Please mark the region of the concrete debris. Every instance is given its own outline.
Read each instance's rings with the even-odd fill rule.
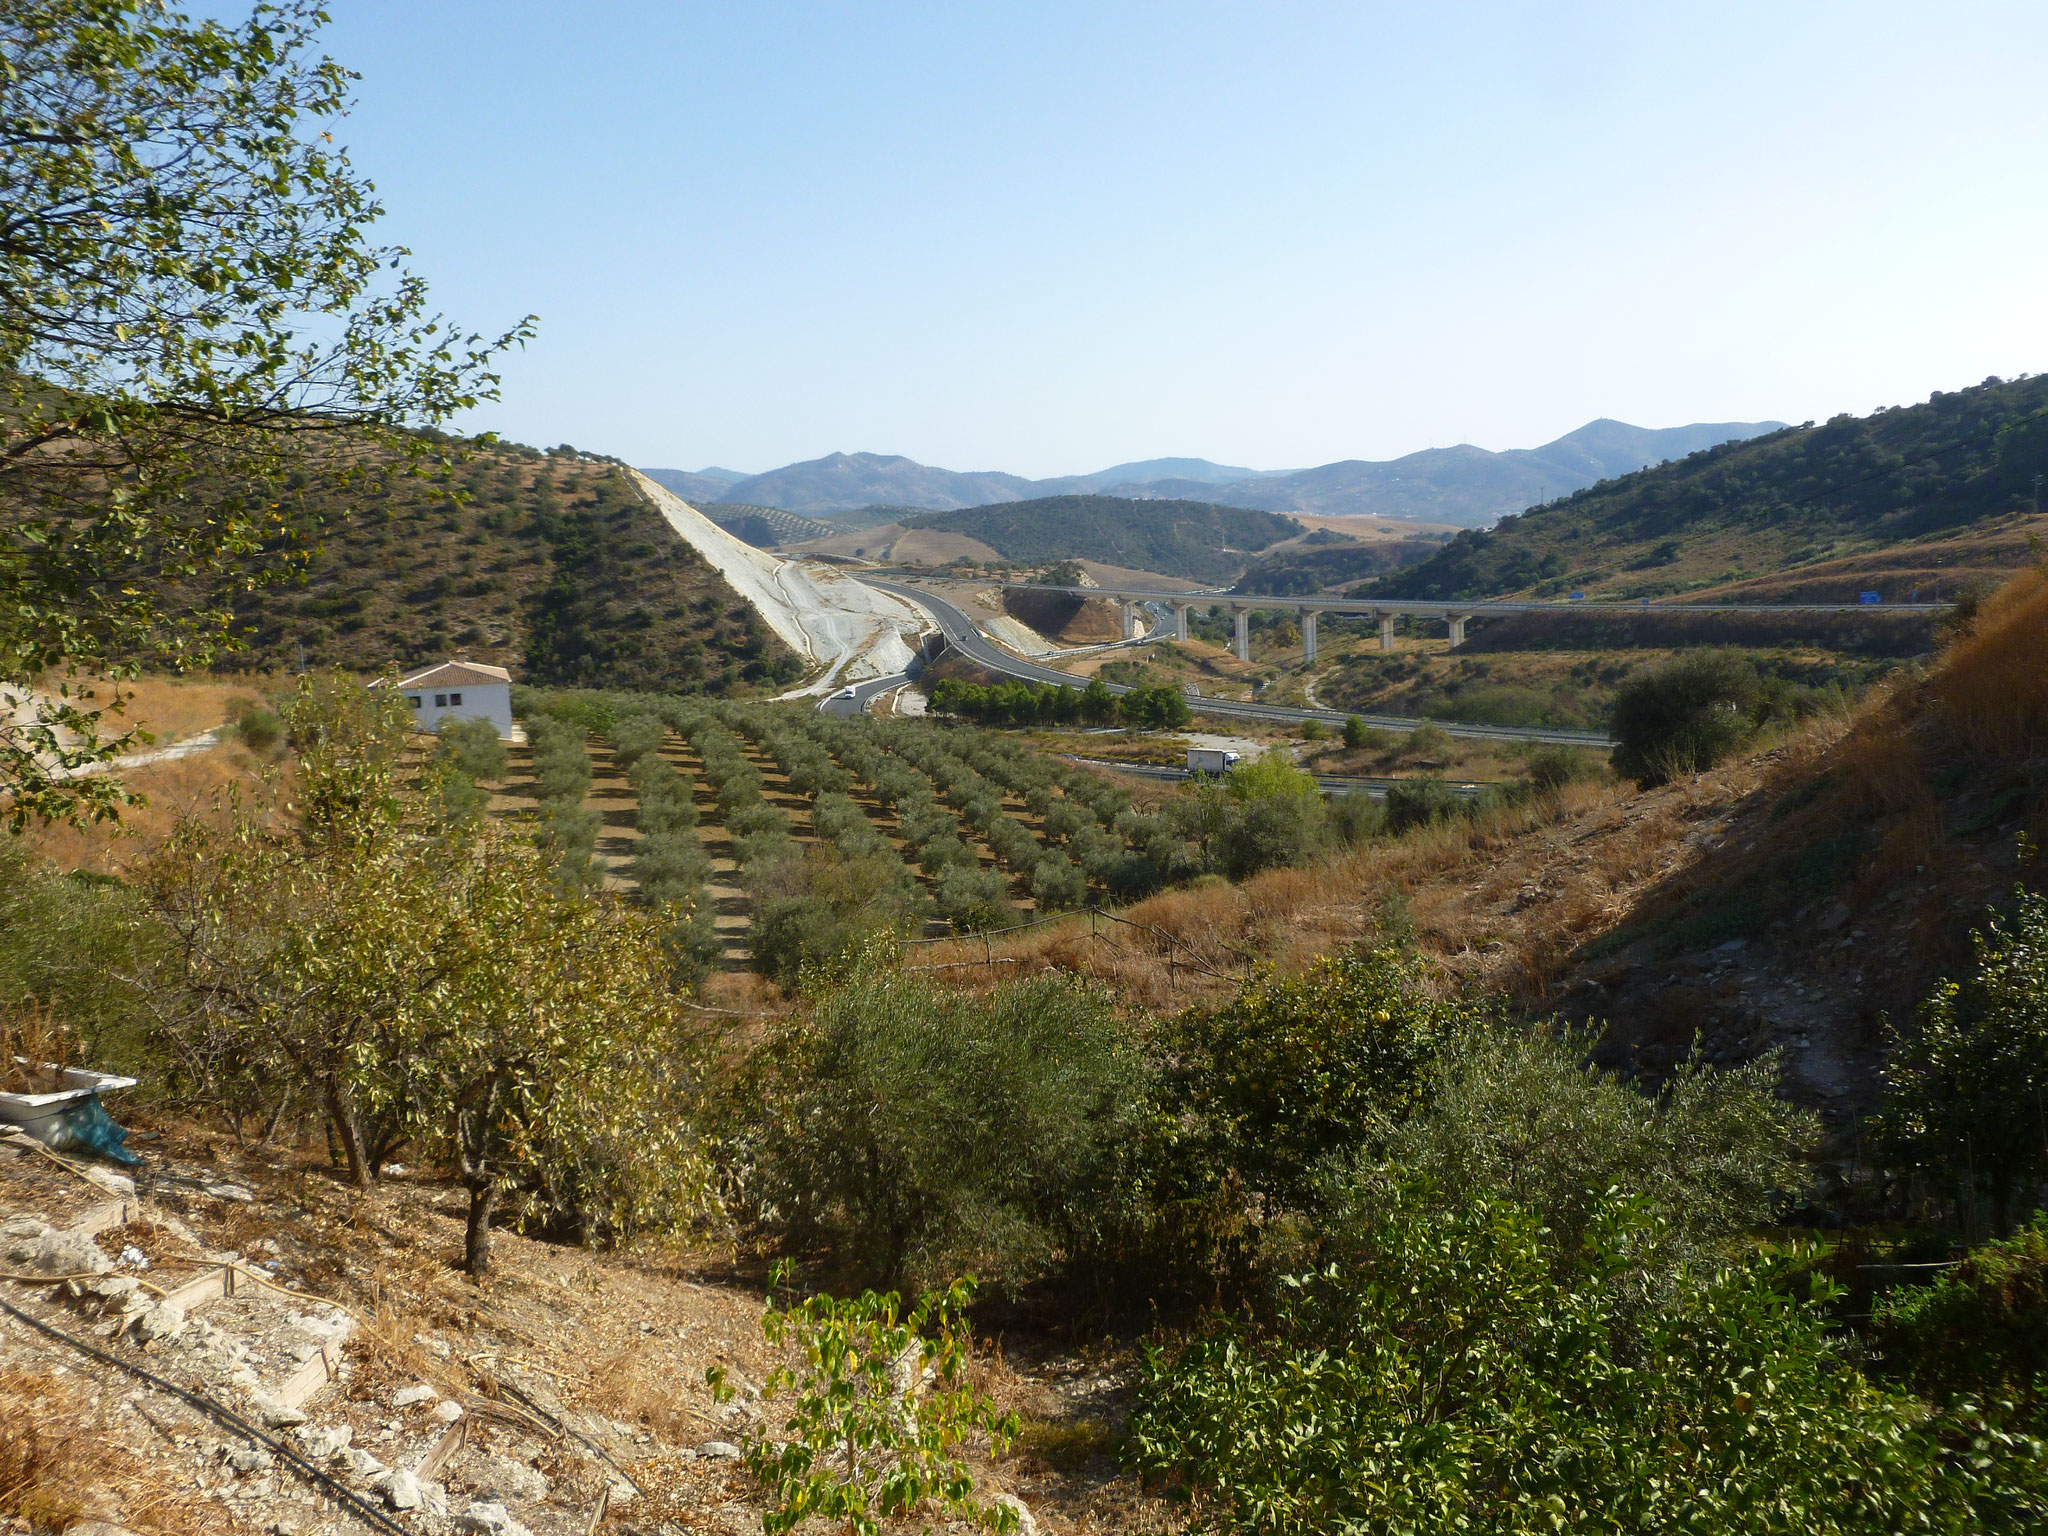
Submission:
[[[350,1447],[342,1454],[348,1468],[356,1477],[366,1480],[374,1480],[389,1470],[375,1455],[359,1447]]]
[[[740,1448],[731,1442],[715,1440],[702,1443],[697,1449],[701,1455],[717,1459],[738,1460],[742,1455]]]
[[[430,1417],[444,1424],[452,1424],[463,1416],[464,1410],[461,1404],[448,1398],[436,1403],[430,1413]]]
[[[263,1471],[272,1466],[275,1458],[271,1452],[254,1445],[245,1445],[232,1448],[227,1452],[226,1459],[229,1466],[239,1473],[251,1473]]]
[[[308,1458],[317,1461],[330,1460],[348,1448],[352,1440],[353,1428],[346,1423],[333,1426],[302,1425],[293,1431],[293,1437]]]
[[[37,1239],[52,1230],[48,1224],[32,1216],[16,1215],[7,1218],[4,1222],[0,1222],[0,1235],[12,1239]]]
[[[372,1490],[380,1494],[392,1510],[400,1511],[418,1508],[422,1502],[421,1483],[414,1473],[399,1468],[386,1472],[372,1484]]]
[[[43,1275],[85,1274],[103,1275],[113,1268],[113,1260],[100,1249],[90,1236],[81,1233],[61,1232],[44,1228],[38,1235],[18,1237],[9,1244],[7,1261],[16,1268]]]
[[[258,1413],[266,1427],[279,1428],[295,1427],[307,1423],[309,1416],[302,1409],[286,1405],[264,1394],[258,1393],[253,1395]]]
[[[1014,1512],[1017,1519],[1016,1531],[1018,1536],[1037,1536],[1037,1528],[1035,1519],[1027,1505],[1013,1494],[1003,1493],[995,1496],[993,1502]]]
[[[204,1184],[205,1192],[217,1199],[241,1203],[253,1203],[255,1198],[252,1190],[240,1184],[222,1182]]]
[[[440,1395],[436,1389],[423,1383],[399,1389],[391,1398],[392,1406],[397,1409],[404,1409],[420,1403],[436,1400]]]
[[[176,1302],[166,1299],[136,1314],[131,1326],[138,1341],[145,1343],[173,1338],[185,1329],[187,1320],[184,1308]]]

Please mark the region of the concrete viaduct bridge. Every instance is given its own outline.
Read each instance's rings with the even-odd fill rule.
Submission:
[[[1444,620],[1454,649],[1465,641],[1465,626],[1471,618],[1522,613],[1614,614],[1621,613],[1940,613],[1952,606],[1945,602],[1868,604],[1654,603],[1647,599],[1634,603],[1570,601],[1489,601],[1439,602],[1235,594],[1221,591],[1171,592],[1122,587],[1048,587],[1025,583],[1003,583],[1006,589],[1058,593],[1076,598],[1114,601],[1121,606],[1123,635],[1127,640],[1135,635],[1136,610],[1147,603],[1168,606],[1174,614],[1173,639],[1188,639],[1187,617],[1192,608],[1228,607],[1234,618],[1234,651],[1241,661],[1250,661],[1248,614],[1254,610],[1293,612],[1299,617],[1306,664],[1317,657],[1317,621],[1323,615],[1369,616],[1377,619],[1381,650],[1393,650],[1396,619],[1405,615]]]

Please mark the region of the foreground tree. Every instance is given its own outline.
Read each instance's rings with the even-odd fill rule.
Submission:
[[[403,427],[438,422],[495,394],[491,357],[530,332],[531,317],[493,342],[455,332],[428,311],[425,283],[403,267],[404,250],[369,239],[382,206],[321,126],[346,111],[349,73],[313,50],[325,14],[302,0],[258,8],[240,24],[194,19],[148,0],[20,0],[0,9],[0,794],[16,831],[31,820],[113,815],[122,798],[114,783],[71,771],[114,755],[133,738],[102,729],[121,697],[85,679],[129,675],[142,658],[200,662],[232,639],[222,589],[272,579],[308,556],[313,529],[276,493],[288,470],[349,476],[427,448]],[[173,584],[214,593],[211,601],[166,601]]]
[[[540,850],[489,819],[455,826],[442,816],[434,766],[414,777],[403,752],[405,707],[395,691],[318,678],[304,680],[286,713],[301,757],[292,801],[183,823],[138,881],[171,940],[155,973],[137,980],[201,1099],[250,1094],[272,1105],[317,1102],[352,1182],[363,1187],[407,1140],[455,1164],[471,1199],[464,1261],[473,1275],[489,1268],[491,1222],[510,1193],[522,1216],[590,1238],[688,1219],[711,1202],[709,1172],[693,1136],[694,1046],[671,992],[659,918],[603,898],[561,897]]]

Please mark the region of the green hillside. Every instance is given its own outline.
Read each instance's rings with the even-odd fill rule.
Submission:
[[[1081,558],[1203,582],[1219,583],[1235,579],[1253,555],[1303,531],[1293,519],[1275,513],[1182,500],[1128,499],[1091,494],[1009,502],[906,519],[906,526],[966,534],[990,546],[1007,559],[1026,562]]]
[[[669,527],[620,468],[565,451],[551,455],[510,444],[480,449],[464,462],[451,442],[449,461],[420,475],[372,472],[343,491],[306,475],[288,493],[300,519],[317,525],[320,547],[303,580],[222,596],[247,644],[228,664],[260,670],[306,663],[372,669],[391,663],[406,666],[455,654],[508,667],[521,682],[568,685],[601,679],[609,685],[711,694],[795,679],[802,664],[712,568]]]
[[[1881,579],[1886,567],[1852,557],[1955,540],[1991,519],[2034,510],[2034,478],[2048,469],[2048,377],[2036,376],[1936,394],[1925,403],[1795,428],[1690,454],[1681,460],[1603,482],[1479,531],[1464,531],[1424,564],[1383,576],[1370,588],[1372,595],[1419,599],[1583,592],[1605,597],[1654,597],[1838,566],[1840,579],[1809,584],[1844,588],[1833,600],[1853,600],[1852,585]],[[1821,596],[1782,585],[1777,595]],[[1909,559],[1899,570],[1921,575]]]

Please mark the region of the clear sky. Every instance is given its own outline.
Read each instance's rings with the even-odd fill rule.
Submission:
[[[1698,420],[1827,418],[2048,366],[2048,4],[2026,3],[1277,4],[659,4],[334,0],[328,51],[364,77],[343,138],[387,201],[386,237],[408,244],[448,312],[480,330],[538,312],[540,339],[506,367],[502,401],[469,424],[547,447],[565,441],[654,466],[758,471],[837,450],[895,452],[944,467],[1053,475],[1168,454],[1274,469],[1444,445],[1531,446],[1602,414],[1656,427]]]

